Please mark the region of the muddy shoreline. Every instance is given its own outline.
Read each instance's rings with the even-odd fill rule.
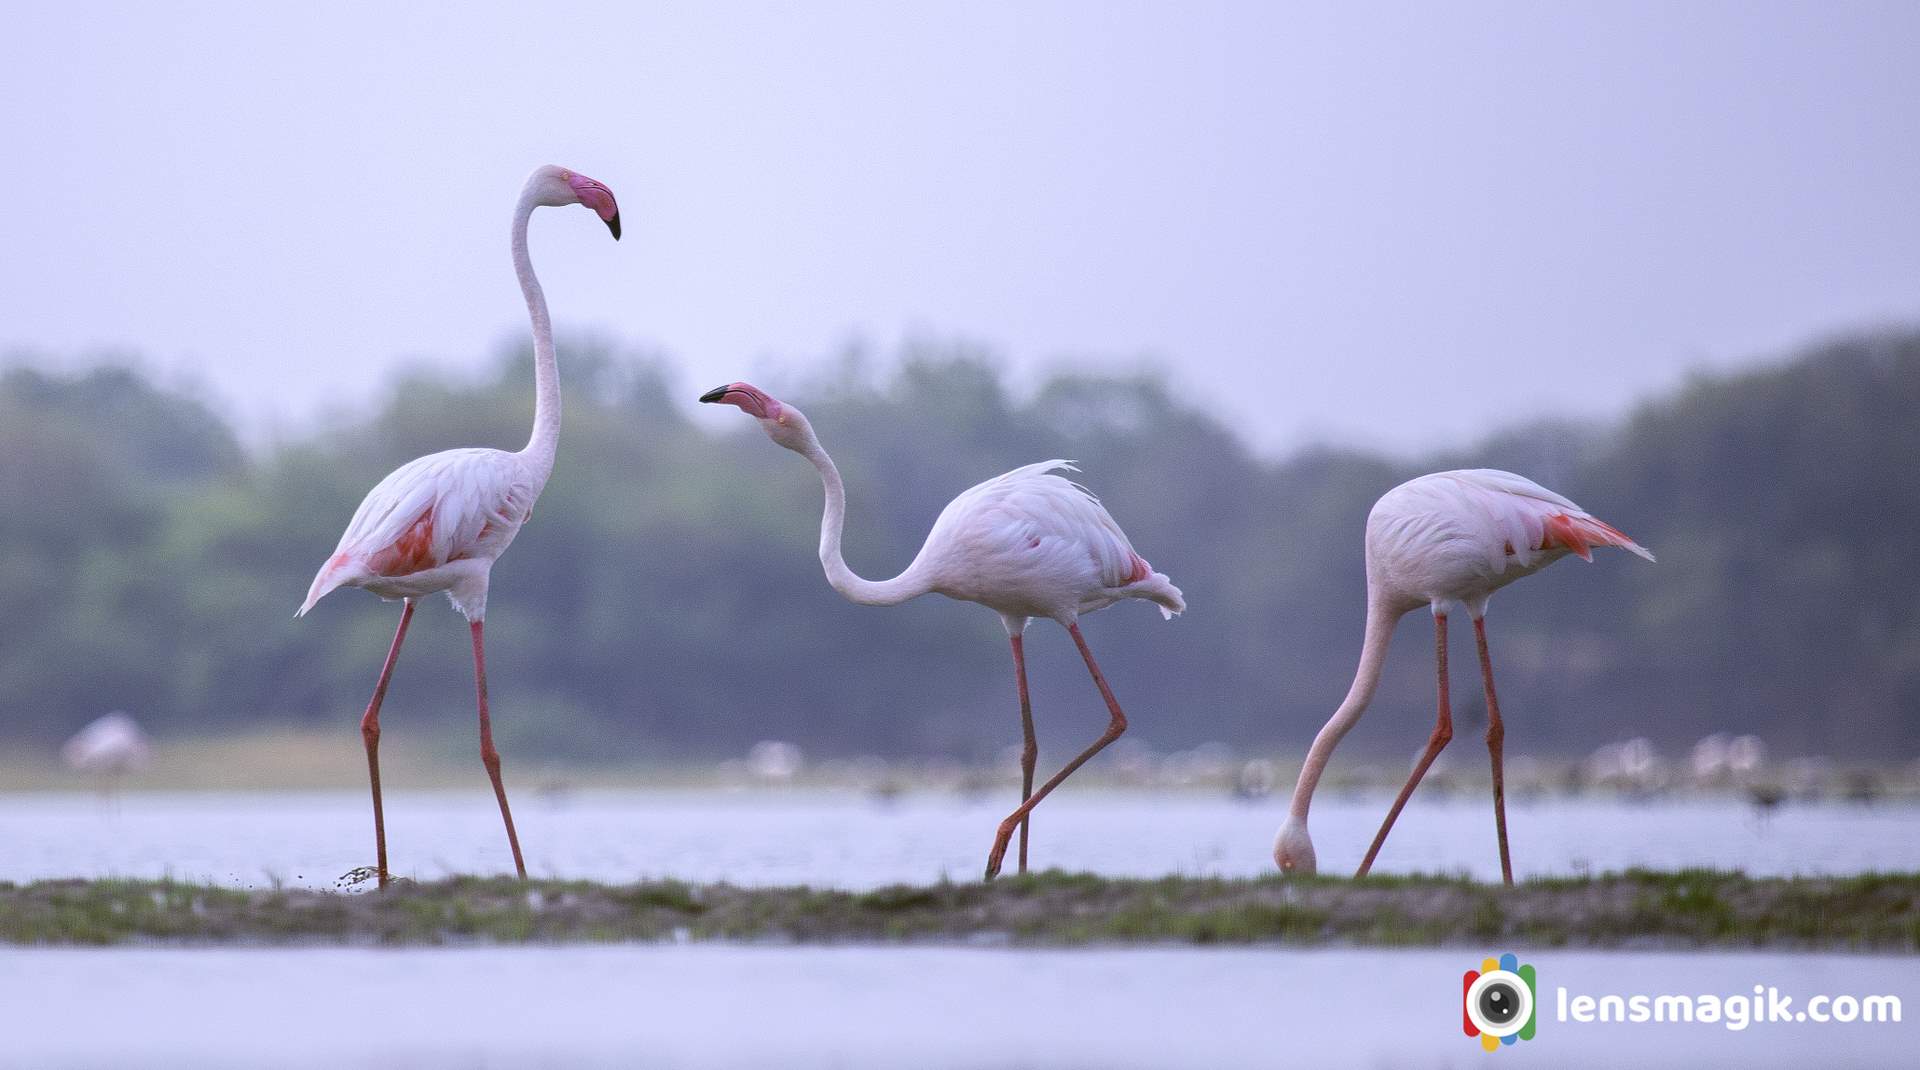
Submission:
[[[0,942],[34,945],[178,944],[183,945],[417,945],[698,941],[1006,944],[1040,946],[1151,944],[1337,946],[1473,946],[1703,948],[1900,952],[1920,951],[1920,873],[1783,879],[1704,871],[1633,871],[1596,877],[1530,881],[1510,890],[1457,878],[1421,877],[1224,879],[1176,877],[1142,880],[1047,872],[981,883],[899,885],[859,892],[798,887],[754,888],[661,881],[616,885],[577,881],[458,878],[428,883],[399,882],[385,891],[334,892],[283,888],[240,889],[160,880],[62,880],[0,885]]]

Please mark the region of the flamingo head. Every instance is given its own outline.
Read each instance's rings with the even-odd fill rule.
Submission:
[[[593,210],[608,227],[616,241],[622,234],[617,203],[611,190],[602,183],[564,167],[546,165],[533,172],[528,181],[526,191],[536,204],[547,206],[583,205]]]
[[[711,390],[700,397],[701,402],[733,405],[755,418],[775,444],[803,453],[811,436],[810,424],[797,407],[779,401],[747,382],[735,382]]]
[[[1273,852],[1275,862],[1284,874],[1310,876],[1317,872],[1317,861],[1314,848],[1304,821],[1289,817],[1277,835]]]

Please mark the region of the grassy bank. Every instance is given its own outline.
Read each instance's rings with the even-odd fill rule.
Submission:
[[[0,939],[10,943],[95,945],[132,942],[413,944],[705,940],[833,942],[973,942],[1054,945],[1149,943],[1425,946],[1702,947],[1920,951],[1920,873],[1808,879],[1759,879],[1710,871],[1630,872],[1591,878],[1533,881],[1511,889],[1446,878],[1126,880],[1053,872],[980,883],[897,886],[865,892],[655,882],[618,886],[581,882],[462,878],[358,894],[285,889],[242,890],[165,881],[52,881],[0,886]]]

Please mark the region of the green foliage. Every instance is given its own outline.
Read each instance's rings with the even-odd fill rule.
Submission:
[[[1782,751],[1882,757],[1920,750],[1920,585],[1901,532],[1920,514],[1912,471],[1920,451],[1920,333],[1844,339],[1772,368],[1701,378],[1610,428],[1538,423],[1416,462],[1319,448],[1268,461],[1154,376],[1059,375],[1028,395],[1011,392],[992,363],[967,346],[914,345],[888,374],[872,377],[854,360],[794,394],[841,462],[851,491],[847,555],[860,572],[888,576],[906,564],[943,504],[968,485],[1017,464],[1073,457],[1147,557],[1185,589],[1193,611],[1170,626],[1142,604],[1089,617],[1087,631],[1141,739],[1171,747],[1218,739],[1243,746],[1303,745],[1344,691],[1358,650],[1363,584],[1360,536],[1371,501],[1402,478],[1439,467],[1491,465],[1514,468],[1572,496],[1657,551],[1657,567],[1612,553],[1591,568],[1574,561],[1501,595],[1491,630],[1515,749],[1570,752],[1633,733],[1681,743],[1713,730],[1757,731]],[[567,409],[558,470],[529,525],[496,571],[488,628],[497,721],[512,753],[627,762],[736,754],[757,738],[793,738],[815,754],[988,756],[1018,738],[1004,638],[991,613],[931,598],[885,612],[847,605],[824,584],[815,560],[820,488],[803,462],[765,442],[745,419],[715,435],[685,416],[690,394],[660,361],[589,339],[561,345]],[[217,732],[295,722],[352,727],[398,614],[360,592],[340,591],[299,622],[290,615],[362,494],[393,466],[434,449],[523,443],[531,417],[530,356],[513,349],[485,382],[415,374],[368,417],[250,456],[206,406],[119,368],[66,376],[17,367],[0,381],[0,660],[0,736],[50,743],[108,708],[126,708],[163,733]],[[465,632],[438,601],[419,615],[387,705],[389,733],[464,733],[471,714]],[[1044,623],[1028,634],[1035,702],[1047,747],[1081,746],[1104,716],[1069,642]],[[1432,707],[1425,624],[1410,623],[1378,703],[1352,747],[1402,754]],[[1460,666],[1455,711],[1470,726],[1479,708],[1471,663]]]

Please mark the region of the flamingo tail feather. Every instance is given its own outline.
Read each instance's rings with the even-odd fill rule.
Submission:
[[[1650,562],[1656,561],[1653,554],[1624,533],[1592,516],[1557,513],[1546,518],[1542,549],[1560,548],[1568,550],[1588,561],[1592,561],[1591,546],[1609,546],[1624,549]]]
[[[1155,572],[1149,574],[1146,578],[1128,585],[1127,596],[1142,598],[1155,603],[1167,621],[1187,610],[1183,593],[1165,574]]]

